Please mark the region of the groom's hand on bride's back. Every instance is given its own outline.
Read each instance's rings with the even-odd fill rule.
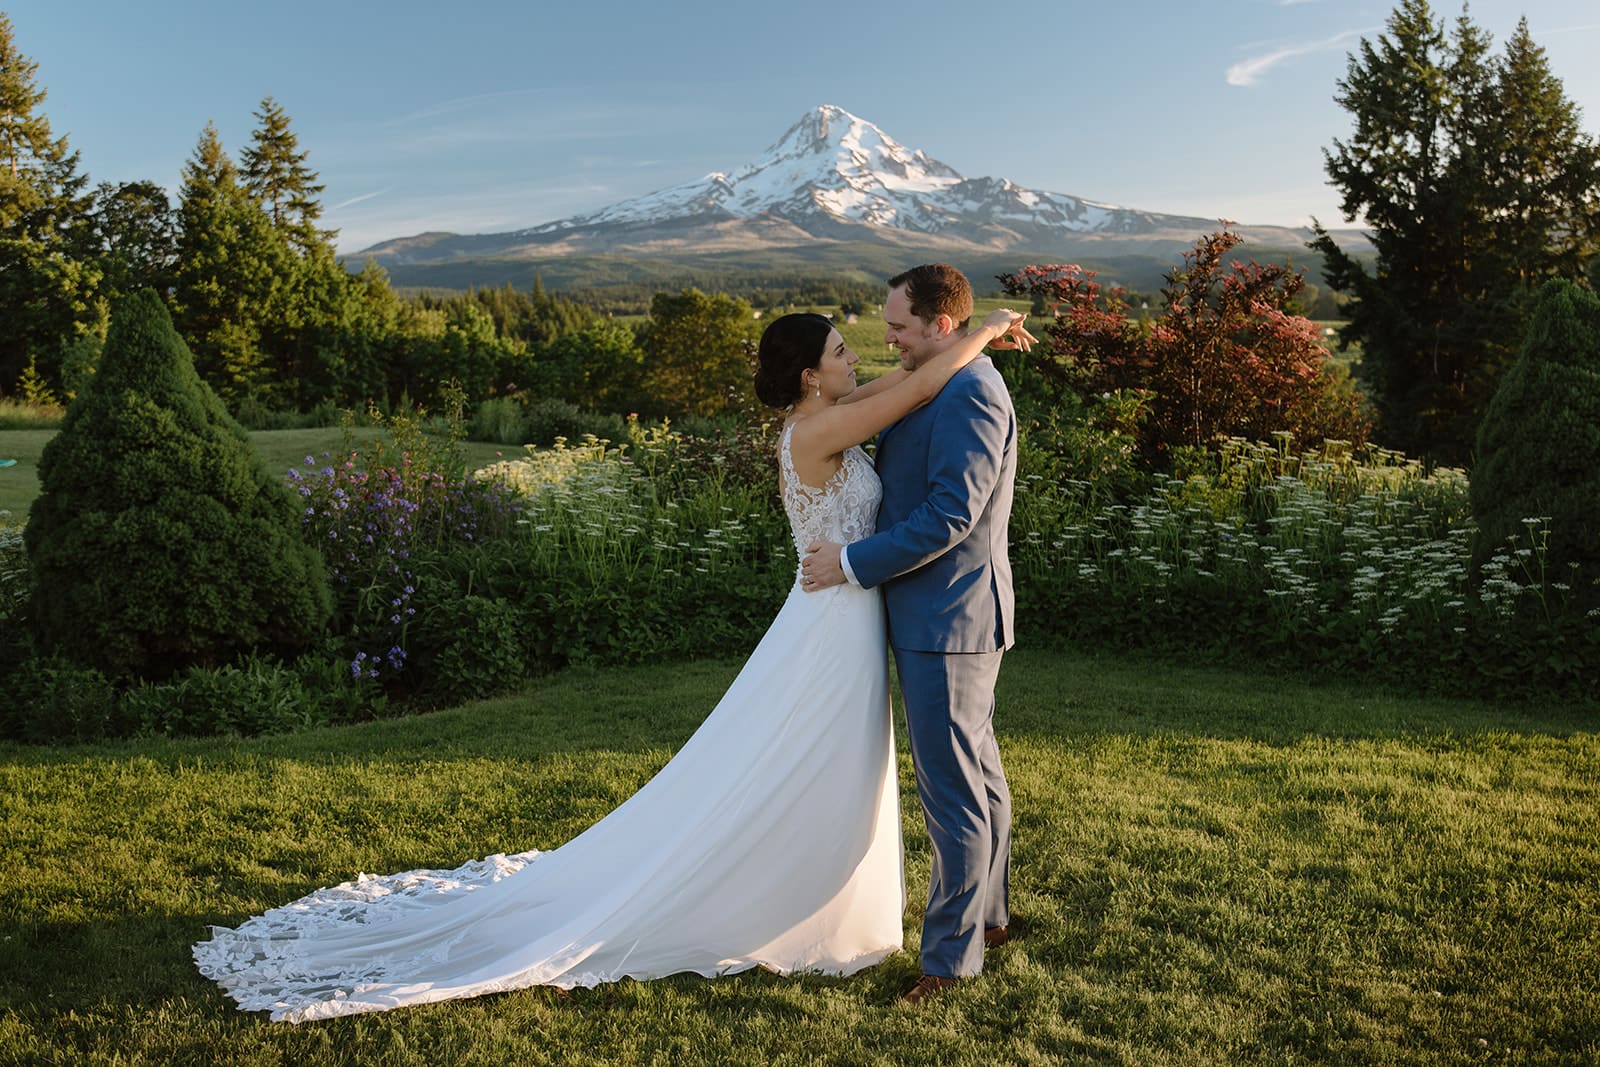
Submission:
[[[812,542],[807,548],[801,566],[803,588],[810,593],[844,583],[846,579],[840,561],[842,545],[829,541]]]

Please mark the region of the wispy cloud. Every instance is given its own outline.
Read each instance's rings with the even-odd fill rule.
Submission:
[[[1228,68],[1225,76],[1228,84],[1238,87],[1254,87],[1266,73],[1288,60],[1341,47],[1347,42],[1366,34],[1375,32],[1382,27],[1372,27],[1348,31],[1321,40],[1282,46],[1271,51],[1236,63]]]
[[[352,206],[385,194],[391,189],[385,188],[348,199],[332,206],[329,210],[335,211]]]

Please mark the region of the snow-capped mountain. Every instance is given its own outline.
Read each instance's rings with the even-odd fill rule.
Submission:
[[[923,152],[904,147],[872,123],[829,104],[807,113],[758,158],[737,168],[614,204],[598,211],[507,233],[466,236],[432,233],[383,243],[365,251],[391,270],[471,260],[525,260],[600,253],[639,257],[781,252],[791,260],[844,254],[842,245],[891,247],[905,254],[938,253],[960,264],[962,255],[1013,254],[1056,262],[1083,255],[1156,257],[1168,261],[1218,225],[1218,220],[1143,212],[1064,194],[1027,189],[1000,177],[969,178]],[[1239,226],[1247,242],[1279,248],[1303,248],[1308,232],[1289,228]]]
[[[1041,227],[1081,233],[1147,230],[1156,217],[1067,195],[1029,190],[1001,178],[966,179],[952,167],[897,142],[873,124],[833,105],[825,105],[802,117],[760,157],[730,173],[714,172],[699,180],[621,202],[596,212],[529,229],[518,236],[552,234],[594,226],[659,223],[693,217],[753,219],[767,214],[786,219],[807,230],[843,222],[936,235],[947,234],[968,239],[999,236],[977,233],[992,227]]]

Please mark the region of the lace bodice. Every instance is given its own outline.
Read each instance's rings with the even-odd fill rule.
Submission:
[[[841,468],[820,488],[803,484],[795,469],[790,450],[790,440],[793,428],[791,423],[782,433],[779,452],[784,505],[798,554],[802,557],[810,543],[823,540],[846,544],[874,534],[882,487],[871,460],[859,446],[853,446],[844,451]]]

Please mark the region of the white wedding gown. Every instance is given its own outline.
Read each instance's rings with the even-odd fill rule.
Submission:
[[[634,796],[579,836],[551,851],[491,856],[456,868],[357,878],[253,917],[235,929],[217,927],[193,951],[197,966],[246,1009],[297,1022],[543,985],[566,988],[692,972],[711,977],[757,967],[848,975],[877,962],[901,946],[904,889],[883,615],[878,593],[846,585],[808,595],[796,583],[771,627],[716,707],[670,762]],[[881,487],[869,458],[851,448],[839,473],[820,491],[799,484],[784,431],[780,446],[786,505],[798,551],[820,538],[845,543],[872,533]]]

